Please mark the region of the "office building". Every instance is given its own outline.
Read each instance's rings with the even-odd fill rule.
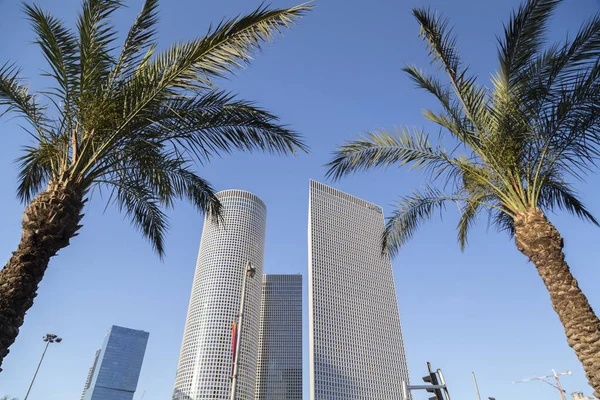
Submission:
[[[222,206],[222,221],[216,223],[208,215],[205,219],[182,343],[173,396],[173,400],[190,400],[229,399],[232,368],[232,326],[239,312],[243,280],[247,262],[251,262],[256,271],[254,278],[247,278],[244,318],[239,354],[237,400],[250,400],[254,399],[260,313],[260,304],[266,221],[266,206],[258,197],[251,193],[239,190],[226,190],[217,194]]]
[[[91,381],[94,374],[95,369],[97,365],[98,358],[100,354],[101,350],[99,349],[98,349],[95,354],[93,363],[89,370],[84,387],[83,393],[79,399],[84,400],[85,395],[91,384]]]
[[[259,337],[256,388],[255,400],[302,400],[302,278],[301,274],[291,275],[268,274],[263,276],[260,328]]]
[[[149,334],[148,332],[116,326],[112,326],[106,334],[102,348],[96,352],[93,364],[89,372],[81,399],[86,400],[132,400],[136,389],[143,361]]]
[[[309,200],[309,352],[310,400],[378,400],[401,399],[401,381],[408,381],[408,373],[391,262],[388,256],[382,255],[381,240],[384,229],[384,215],[381,207],[317,182],[311,180]]]

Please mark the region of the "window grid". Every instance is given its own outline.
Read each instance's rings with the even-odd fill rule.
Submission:
[[[263,276],[259,341],[259,349],[257,367],[256,400],[302,400],[302,275],[269,274]]]
[[[258,197],[251,193],[239,190],[226,190],[216,194],[222,204],[223,223],[215,223],[209,217],[205,218],[200,247],[182,344],[173,397],[174,400],[191,400],[228,399],[231,382],[230,377],[232,364],[231,349],[231,326],[238,316],[243,279],[247,260],[256,268],[255,278],[247,281],[242,340],[239,361],[238,400],[252,400],[254,396],[260,310],[261,282],[266,224],[266,206]]]
[[[401,381],[408,381],[408,372],[402,338],[400,319],[390,258],[381,254],[381,235],[384,229],[383,213],[381,207],[317,182],[311,180],[309,202],[309,350],[311,400],[381,400],[401,397]]]

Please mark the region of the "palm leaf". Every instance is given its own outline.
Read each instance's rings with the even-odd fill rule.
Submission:
[[[426,8],[413,9],[413,14],[421,26],[421,36],[427,45],[432,60],[443,68],[449,79],[457,98],[460,102],[467,117],[475,127],[481,136],[485,131],[486,91],[476,84],[476,77],[469,75],[468,68],[464,66],[457,51],[457,41],[448,25],[447,20]],[[478,152],[477,146],[473,151]]]
[[[447,202],[457,202],[463,200],[463,197],[455,195],[448,195],[434,188],[428,186],[422,191],[414,191],[412,195],[401,197],[396,203],[396,207],[391,216],[386,223],[385,230],[383,236],[383,250],[389,252],[393,257],[405,243],[414,236],[415,232],[423,222],[433,217],[435,211],[443,211],[444,207]]]
[[[119,59],[111,72],[111,85],[118,76],[121,79],[128,79],[138,66],[142,60],[144,55],[148,50],[156,45],[155,37],[158,20],[158,0],[146,0],[139,14],[130,29],[123,45]]]
[[[448,169],[456,169],[457,165],[451,154],[438,147],[433,147],[424,133],[416,130],[400,129],[394,135],[386,131],[379,131],[366,134],[363,138],[343,144],[335,151],[333,160],[327,164],[328,168],[327,177],[337,180],[346,175],[363,170],[379,167],[386,167],[395,164],[399,166],[412,163],[412,168],[421,169],[427,169],[436,176],[440,176]]]
[[[118,148],[118,144],[123,137],[130,134],[137,121],[150,116],[167,101],[181,95],[181,91],[201,92],[212,85],[208,79],[212,76],[220,76],[245,62],[249,62],[251,52],[259,49],[262,41],[269,40],[284,27],[288,27],[309,10],[312,6],[302,5],[287,9],[269,10],[265,7],[261,7],[249,15],[220,24],[216,29],[211,29],[206,37],[181,44],[177,44],[159,55],[152,61],[144,64],[137,69],[132,78],[123,84],[117,97],[118,105],[115,109],[122,110],[122,116],[119,120],[119,125],[110,130],[110,136],[102,140],[102,144],[91,159],[75,166],[79,174],[90,170],[93,160],[100,159],[112,149]],[[284,151],[288,151],[299,144],[292,134],[287,136],[295,142],[284,143],[287,147]]]
[[[545,35],[549,19],[561,0],[529,0],[521,4],[516,12],[511,16],[509,24],[504,26],[504,35],[503,40],[499,40],[499,77],[507,83],[508,87],[518,86],[522,81],[521,74],[538,54],[541,47],[544,43]]]
[[[20,70],[13,64],[5,64],[0,67],[0,106],[6,106],[6,112],[15,111],[32,125],[36,132],[33,136],[36,140],[40,141],[44,140],[46,133],[46,126],[48,122],[44,114],[45,108],[38,104],[35,95],[29,93],[28,88],[22,84],[22,80],[20,77]]]
[[[583,220],[586,220],[600,227],[600,225],[598,221],[585,206],[579,198],[577,193],[572,189],[568,183],[554,177],[547,176],[544,180],[539,200],[539,207],[544,210],[562,209],[567,211]]]
[[[428,110],[424,111],[424,116],[428,119],[446,129],[453,134],[458,140],[471,148],[478,148],[480,144],[473,125],[466,116],[460,104],[453,100],[452,94],[452,90],[446,86],[437,78],[428,75],[423,71],[414,66],[408,66],[403,69],[418,87],[427,91],[435,96],[442,106],[447,115],[439,115],[432,111]]]
[[[96,91],[105,83],[114,63],[111,53],[113,49],[112,44],[116,38],[116,32],[110,21],[111,14],[124,4],[119,0],[85,0],[82,5],[82,12],[78,15],[77,26],[79,32],[80,78],[80,90],[83,96],[89,93],[90,96],[97,95]]]
[[[24,9],[27,16],[32,25],[37,37],[35,42],[39,45],[52,71],[49,75],[59,86],[52,92],[59,97],[59,101],[64,102],[65,105],[64,116],[72,119],[72,110],[76,87],[76,83],[78,68],[78,56],[77,41],[75,36],[69,29],[65,28],[62,21],[43,11],[36,5],[29,5],[25,4]]]
[[[167,217],[161,209],[159,204],[159,200],[151,190],[133,179],[125,179],[121,178],[113,181],[104,181],[103,183],[114,188],[115,194],[114,200],[120,211],[125,213],[131,220],[134,225],[149,241],[154,249],[162,259],[164,255],[164,236],[168,226]]]
[[[53,172],[53,166],[60,157],[60,153],[55,145],[46,142],[40,143],[38,147],[26,146],[23,150],[25,154],[18,158],[19,168],[19,184],[17,193],[20,200],[25,203],[29,203],[46,185],[50,178]]]

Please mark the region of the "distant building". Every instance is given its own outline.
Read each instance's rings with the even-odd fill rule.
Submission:
[[[571,394],[573,399],[576,400],[597,400],[594,398],[587,397],[581,392],[575,392]]]
[[[391,261],[387,255],[382,255],[381,240],[384,229],[384,217],[381,207],[328,186],[310,180],[308,240],[309,244],[309,352],[310,400],[379,400],[402,399],[401,382],[409,380]]]
[[[238,371],[237,400],[254,400],[260,314],[260,304],[266,223],[266,207],[262,200],[252,193],[240,190],[225,190],[216,194],[222,205],[222,220],[214,222],[209,215],[205,218],[177,371],[173,396],[173,400],[221,400],[229,398],[231,384],[232,362],[232,326],[239,313],[243,280],[248,261],[256,270],[254,278],[248,278],[246,292],[244,317],[239,354]]]
[[[86,400],[132,400],[136,389],[149,335],[147,332],[125,328],[113,325],[106,335],[101,349],[96,352],[93,364],[89,372],[81,399]]]
[[[292,275],[268,274],[263,276],[260,325],[255,400],[302,400],[302,275]]]
[[[100,354],[101,350],[99,349],[98,349],[95,354],[94,360],[92,366],[89,370],[86,380],[84,388],[84,390],[81,396],[81,400],[84,400],[85,395],[87,390],[90,388],[93,375],[94,375],[95,369],[97,365],[98,358]]]

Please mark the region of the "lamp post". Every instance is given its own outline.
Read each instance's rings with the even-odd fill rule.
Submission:
[[[46,352],[50,343],[60,343],[63,339],[57,336],[58,335],[48,333],[43,337],[43,341],[46,342],[46,345],[33,377],[24,399],[25,400],[27,400],[29,394],[31,390],[38,372],[44,358]]]
[[[236,340],[234,348],[235,348],[233,364],[233,368],[232,381],[230,393],[230,400],[236,400],[238,376],[238,364],[240,352],[240,348],[242,333],[242,328],[244,309],[245,296],[247,281],[247,277],[253,278],[256,270],[248,260],[246,266],[246,270],[243,279],[240,307],[237,324]]]

